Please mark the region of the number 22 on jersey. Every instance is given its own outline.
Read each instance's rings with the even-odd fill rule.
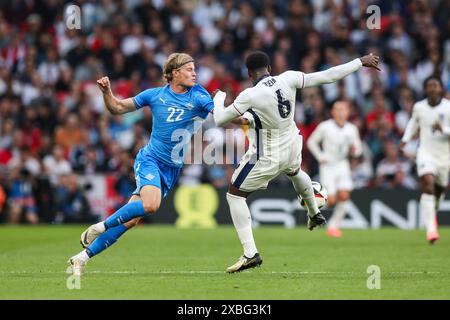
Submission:
[[[181,118],[184,113],[184,111],[185,110],[176,108],[170,107],[169,106],[168,110],[170,113],[166,120],[166,122],[173,122],[182,120],[182,118]]]

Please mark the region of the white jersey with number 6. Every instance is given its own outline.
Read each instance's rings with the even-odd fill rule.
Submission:
[[[294,71],[287,71],[277,76],[266,75],[253,87],[247,89],[240,93],[231,106],[238,112],[250,121],[251,132],[249,132],[250,147],[241,160],[238,168],[232,178],[232,183],[241,190],[250,191],[267,187],[268,182],[283,172],[293,175],[300,167],[301,161],[302,139],[294,120],[296,90],[303,87],[304,76],[302,72]]]
[[[270,148],[271,145],[290,144],[295,136],[299,135],[299,131],[294,121],[295,102],[296,92],[297,88],[302,88],[303,73],[295,71],[288,71],[276,76],[265,76],[253,87],[247,89],[240,93],[232,105],[238,112],[253,123],[256,130],[262,129],[271,131],[270,135],[263,135],[262,143],[265,148]]]
[[[305,74],[298,71],[287,71],[277,76],[265,75],[257,81],[254,87],[249,88],[240,93],[233,104],[224,109],[225,93],[219,91],[214,98],[215,109],[214,118],[217,125],[223,126],[239,115],[249,119],[254,130],[252,135],[249,134],[251,145],[241,161],[232,178],[233,185],[241,190],[250,192],[260,188],[265,188],[270,180],[283,172],[287,174],[296,174],[300,168],[301,160],[302,138],[294,121],[295,102],[296,90],[309,87],[337,81],[362,67],[362,60],[358,58],[344,64],[319,72]]]

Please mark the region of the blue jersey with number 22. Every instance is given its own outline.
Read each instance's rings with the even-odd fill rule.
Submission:
[[[173,167],[182,167],[184,160],[184,150],[190,141],[192,134],[201,127],[201,123],[207,117],[209,112],[214,108],[213,102],[208,92],[201,86],[197,84],[184,93],[178,94],[172,91],[169,85],[145,90],[137,95],[132,99],[137,109],[147,106],[151,108],[153,120],[152,131],[150,141],[142,151],[146,155],[153,157],[166,164]]]

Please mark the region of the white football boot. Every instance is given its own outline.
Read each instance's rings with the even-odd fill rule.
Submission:
[[[262,259],[259,253],[257,253],[251,258],[249,258],[243,255],[238,260],[235,264],[229,267],[225,270],[229,273],[233,273],[240,272],[247,269],[252,268],[259,267],[262,263]]]
[[[72,274],[75,276],[81,276],[84,272],[84,270],[86,266],[86,261],[83,260],[78,257],[78,255],[75,255],[68,260],[67,263],[69,263],[72,268]]]
[[[99,222],[99,223],[92,225],[85,230],[81,235],[80,240],[80,242],[83,247],[83,248],[87,248],[97,237],[105,231],[105,227],[103,222]]]

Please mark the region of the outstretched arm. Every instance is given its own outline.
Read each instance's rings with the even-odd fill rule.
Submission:
[[[373,68],[379,71],[381,71],[378,65],[379,61],[379,57],[371,54],[355,59],[347,63],[336,66],[328,69],[324,71],[304,74],[304,79],[303,88],[305,88],[335,82],[358,70],[362,66]]]
[[[122,100],[115,97],[112,92],[110,82],[108,77],[102,77],[101,79],[97,80],[97,84],[103,95],[105,105],[111,114],[115,115],[122,114],[137,110],[131,98],[123,99]]]

